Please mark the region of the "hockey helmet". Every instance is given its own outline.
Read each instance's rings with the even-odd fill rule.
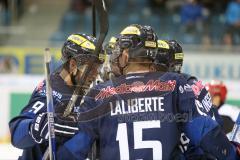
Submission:
[[[67,62],[69,59],[73,58],[77,61],[77,65],[80,66],[86,63],[91,59],[95,62],[100,64],[104,63],[105,58],[104,57],[104,52],[102,52],[97,55],[95,55],[95,50],[97,41],[95,37],[91,36],[92,35],[82,34],[77,33],[75,34],[71,34],[67,39],[62,48],[62,58],[63,62]]]
[[[168,40],[170,41],[162,40],[158,40],[158,54],[156,57],[155,62],[157,65],[161,65],[167,67],[169,71],[176,72],[181,72],[181,70],[183,62],[183,58],[184,56],[182,48],[180,44],[175,40]]]
[[[226,99],[227,91],[226,85],[221,81],[217,80],[212,80],[211,82],[206,84],[206,88],[209,92],[211,95],[212,96],[219,95],[221,100],[221,103],[224,103]]]
[[[107,55],[111,55],[113,50],[115,47],[117,40],[117,38],[113,36],[114,37],[111,37],[109,41],[105,46],[104,48]]]
[[[133,25],[128,26],[122,30],[118,39],[117,42],[121,51],[124,49],[128,49],[129,57],[130,58],[148,58],[152,60],[154,60],[157,53],[157,36],[151,26],[144,26],[136,24],[131,24]]]

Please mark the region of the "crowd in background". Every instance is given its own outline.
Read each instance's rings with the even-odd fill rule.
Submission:
[[[148,24],[153,26],[162,39],[177,39],[185,44],[195,44],[220,45],[225,44],[231,46],[240,44],[240,0],[220,0],[216,1],[208,0],[123,0],[119,1],[113,0],[106,0],[109,11],[110,30],[109,34],[118,32],[121,27],[131,23]],[[65,39],[67,35],[73,32],[79,32],[83,31],[87,33],[91,33],[92,18],[91,15],[91,0],[71,0],[69,3],[69,8],[63,16],[59,25],[58,31],[53,35],[50,41],[61,41]],[[0,0],[0,7],[1,25],[6,26],[11,25],[12,14],[9,5],[10,0]],[[16,8],[21,16],[24,11],[24,1],[16,1]],[[60,32],[63,36],[58,36]]]
[[[174,38],[179,40],[186,44],[218,44],[235,45],[240,44],[240,0],[221,0],[217,1],[207,0],[124,0],[120,1],[108,0],[108,4],[110,13],[110,27],[114,32],[119,30],[124,24],[133,23],[148,24],[152,25],[162,38],[169,39]],[[91,5],[91,0],[71,0],[70,8],[63,19],[62,26],[70,19],[77,15],[73,15],[80,12],[87,15],[86,17],[75,17],[75,23],[80,25],[81,21],[85,23],[80,27],[87,29],[91,22],[89,12]],[[68,31],[68,29],[63,27],[62,29]]]

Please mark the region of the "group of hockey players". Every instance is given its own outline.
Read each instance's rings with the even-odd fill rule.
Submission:
[[[227,139],[226,132],[222,118],[214,105],[219,106],[224,103],[226,95],[221,91],[217,93],[213,92],[215,86],[211,83],[206,87],[196,77],[181,72],[184,54],[182,48],[176,40],[159,40],[151,26],[133,24],[126,27],[112,38],[97,57],[94,53],[96,46],[96,40],[93,36],[79,33],[73,34],[68,37],[62,48],[62,57],[63,65],[56,69],[51,75],[51,85],[53,92],[53,102],[55,111],[54,124],[57,148],[56,159],[63,159],[80,160],[88,158],[107,160],[154,159],[152,160],[219,159],[228,160],[240,159],[240,147],[238,143]],[[11,134],[11,141],[14,146],[24,150],[20,160],[41,160],[48,147],[48,129],[46,93],[46,83],[44,79],[34,90],[30,99],[19,115],[12,119],[9,123]],[[83,76],[87,76],[83,85],[84,91],[78,94],[78,98],[69,115],[65,116],[64,113],[73,93]],[[104,63],[106,52],[109,56],[109,69],[101,69]],[[212,105],[211,95],[220,97],[218,104]],[[101,83],[95,84],[96,79],[99,74],[103,75]],[[91,67],[90,73],[83,75],[85,66]],[[97,145],[93,150],[93,143]],[[95,156],[91,156],[93,151]]]

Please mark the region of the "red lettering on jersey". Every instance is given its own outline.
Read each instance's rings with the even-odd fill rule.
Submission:
[[[145,87],[145,84],[143,82],[137,81],[138,82],[134,82],[131,86],[133,87],[131,87],[131,91],[138,93],[143,92]]]
[[[141,81],[133,82],[132,84],[128,85],[124,83],[119,86],[115,87],[111,87],[109,86],[105,88],[101,89],[100,93],[95,97],[95,100],[108,98],[116,94],[125,94],[134,92],[137,93],[149,91],[173,91],[175,87],[176,83],[176,81],[174,80],[170,80],[166,82],[162,82],[159,80],[149,80],[145,85],[145,83]]]
[[[151,91],[156,90],[156,89],[159,84],[157,84],[161,81],[157,80],[155,81],[153,80],[149,80],[146,85],[145,87],[145,91]]]
[[[42,90],[44,83],[44,81],[42,81],[37,85],[36,90],[37,92],[38,90],[38,92]]]
[[[193,91],[195,95],[195,96],[199,96],[201,92],[204,87],[204,84],[203,86],[202,81],[197,81],[196,83],[191,86]]]

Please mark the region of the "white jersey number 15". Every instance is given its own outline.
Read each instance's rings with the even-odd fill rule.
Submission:
[[[154,121],[145,121],[133,122],[133,126],[134,142],[134,149],[138,149],[151,148],[153,149],[153,159],[160,160],[162,159],[162,145],[160,141],[155,140],[149,141],[151,140],[145,141],[142,140],[143,134],[143,129],[158,128],[160,128],[160,121],[158,120]],[[116,140],[119,141],[120,157],[121,160],[129,160],[129,147],[128,142],[127,127],[126,123],[120,123],[119,125],[118,123],[118,128],[117,133]]]

